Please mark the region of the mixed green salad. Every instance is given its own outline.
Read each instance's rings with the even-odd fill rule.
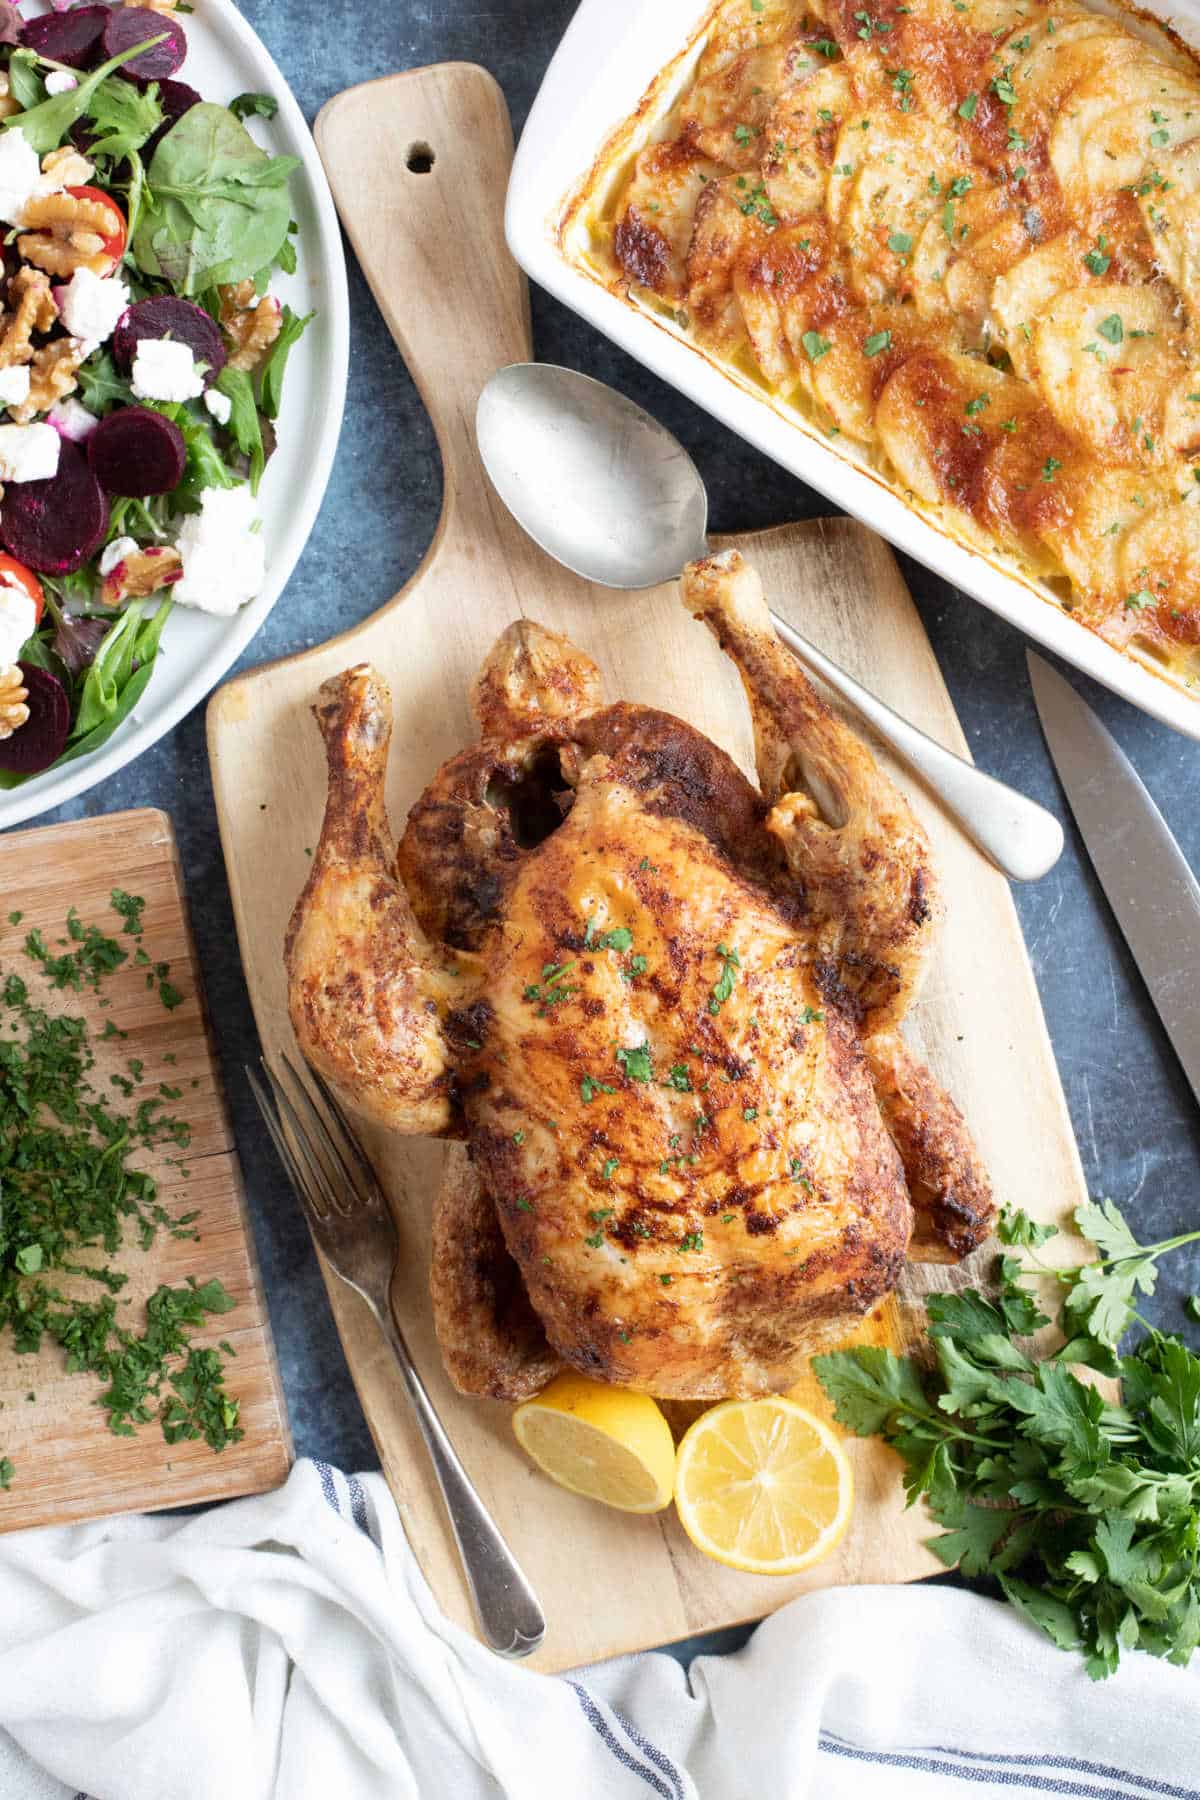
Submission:
[[[271,292],[272,279],[296,267],[289,180],[298,159],[271,155],[254,140],[246,121],[273,117],[277,103],[267,94],[241,94],[227,106],[207,100],[178,76],[188,50],[180,6],[78,5],[27,19],[0,0],[0,216],[4,231],[0,323],[0,788],[99,749],[133,709],[151,677],[167,616],[175,604],[231,615],[261,588],[265,567],[256,495],[271,453],[288,355],[308,324]]]

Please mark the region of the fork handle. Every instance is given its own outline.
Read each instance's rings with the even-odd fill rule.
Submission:
[[[370,1307],[394,1355],[435,1471],[480,1626],[487,1644],[501,1656],[519,1660],[540,1646],[547,1624],[536,1595],[472,1483],[444,1429],[388,1305],[369,1299]]]

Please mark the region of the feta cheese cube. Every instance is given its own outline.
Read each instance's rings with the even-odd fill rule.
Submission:
[[[205,392],[204,399],[205,407],[216,422],[221,426],[228,425],[232,412],[232,402],[229,396],[212,387]]]
[[[130,302],[129,289],[117,276],[103,279],[86,267],[80,267],[57,296],[62,320],[70,335],[83,341],[88,353],[108,340]]]
[[[57,431],[46,422],[0,425],[0,482],[16,484],[51,478],[57,473],[61,441]]]
[[[56,402],[46,416],[46,420],[61,436],[75,443],[83,442],[99,424],[99,419],[73,396]]]
[[[17,661],[22,647],[35,630],[37,619],[34,603],[23,589],[8,577],[0,581],[0,668],[7,668]]]
[[[178,403],[197,397],[204,392],[204,378],[197,368],[188,345],[172,339],[141,339],[132,366],[132,391],[138,399]]]
[[[123,536],[114,540],[105,547],[99,560],[99,572],[102,578],[108,576],[119,564],[138,551],[139,545],[131,537]]]
[[[0,369],[0,405],[9,406],[18,406],[27,399],[30,391],[30,371],[28,365],[16,365]]]
[[[183,575],[172,589],[173,598],[181,604],[222,616],[230,616],[260,591],[265,575],[265,555],[256,503],[248,485],[229,489],[206,488],[201,494],[201,512],[185,517],[176,543],[183,562]]]
[[[0,130],[0,219],[9,224],[19,223],[25,206],[40,186],[41,168],[39,157],[19,128]]]
[[[61,192],[68,181],[73,185],[87,185],[95,172],[94,167],[81,155],[75,154],[49,173],[43,173],[39,157],[19,127],[0,130],[0,219],[9,224],[20,224],[26,206],[31,199]]]
[[[53,70],[46,76],[44,84],[47,95],[56,95],[71,91],[79,86],[78,79],[66,70]]]

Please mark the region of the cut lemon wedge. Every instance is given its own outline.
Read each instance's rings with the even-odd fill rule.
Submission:
[[[724,1565],[748,1573],[791,1575],[815,1565],[833,1551],[847,1528],[853,1508],[853,1474],[846,1453],[830,1427],[792,1400],[779,1396],[753,1400],[724,1402],[694,1421],[678,1447],[675,1504],[685,1530],[697,1548]]]
[[[667,1507],[672,1497],[675,1462],[674,1440],[664,1415],[649,1396],[605,1385],[573,1373],[563,1373],[536,1397],[519,1405],[513,1415],[513,1429],[522,1448],[545,1473],[568,1490],[627,1512],[650,1513]]]

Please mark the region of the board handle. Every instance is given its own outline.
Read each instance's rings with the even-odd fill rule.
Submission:
[[[504,96],[490,73],[475,65],[451,62],[392,76],[350,88],[326,104],[316,120],[315,136],[343,225],[376,301],[430,412],[442,453],[445,495],[442,530],[509,541],[514,530],[483,477],[475,441],[474,420],[478,393],[497,369],[532,354],[527,284],[505,245],[502,216],[514,145]]]

